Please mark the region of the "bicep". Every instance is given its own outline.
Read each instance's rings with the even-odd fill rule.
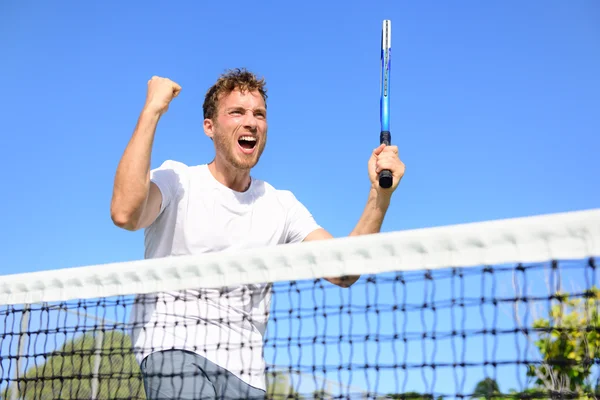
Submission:
[[[319,240],[332,239],[333,237],[329,232],[322,228],[318,228],[306,236],[303,241],[304,242]]]
[[[145,202],[137,224],[136,229],[143,229],[149,227],[158,217],[165,208],[168,207],[172,200],[177,194],[181,183],[181,179],[180,175],[184,169],[184,165],[180,163],[168,160],[164,162],[159,168],[155,169],[150,172],[150,185],[147,198]]]
[[[137,229],[142,229],[146,228],[152,224],[156,219],[160,213],[162,205],[163,197],[160,189],[154,182],[150,182],[150,186],[148,195],[140,217]]]

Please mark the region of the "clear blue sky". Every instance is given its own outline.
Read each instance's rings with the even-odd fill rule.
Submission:
[[[593,0],[570,2],[556,0],[435,2],[431,1],[345,1],[341,7],[333,2],[308,0],[300,2],[168,2],[66,1],[61,2],[5,1],[0,4],[1,152],[4,170],[0,200],[4,229],[0,231],[2,258],[0,274],[15,273],[138,259],[143,256],[143,233],[124,232],[111,224],[109,208],[114,173],[145,99],[146,82],[152,75],[169,76],[183,87],[158,127],[152,162],[153,168],[169,158],[192,164],[210,162],[214,149],[202,131],[201,107],[205,91],[226,68],[245,67],[266,78],[269,90],[269,143],[254,175],[277,187],[292,190],[329,232],[340,237],[350,232],[362,211],[368,191],[366,164],[371,151],[379,142],[379,52],[381,20],[393,20],[391,135],[408,170],[394,198],[383,229],[389,231],[599,207],[600,201],[598,152],[600,141],[600,3]]]

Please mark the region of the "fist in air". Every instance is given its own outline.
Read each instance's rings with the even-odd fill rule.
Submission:
[[[168,110],[170,102],[181,92],[181,86],[167,78],[153,76],[148,82],[147,96],[146,99],[145,108],[152,111],[157,112],[161,115],[165,113]]]
[[[397,145],[396,146],[382,144],[374,150],[369,160],[368,165],[369,176],[371,183],[376,190],[381,193],[386,193],[390,195],[397,187],[405,172],[405,165],[399,158]],[[384,189],[379,186],[379,173],[384,170],[390,170],[393,177],[392,187]]]

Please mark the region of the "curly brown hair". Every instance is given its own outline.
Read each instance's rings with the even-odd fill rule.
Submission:
[[[218,103],[219,98],[230,93],[236,89],[243,91],[253,91],[258,90],[265,102],[266,107],[267,95],[266,83],[264,78],[259,78],[254,74],[242,68],[237,68],[228,71],[220,76],[216,83],[207,91],[203,105],[204,118],[212,119],[217,111]]]

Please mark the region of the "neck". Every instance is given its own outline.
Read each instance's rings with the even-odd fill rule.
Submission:
[[[217,156],[208,166],[209,170],[215,179],[222,184],[232,190],[240,192],[245,192],[249,188],[251,180],[250,175],[250,170],[241,170],[234,167],[221,160]]]

